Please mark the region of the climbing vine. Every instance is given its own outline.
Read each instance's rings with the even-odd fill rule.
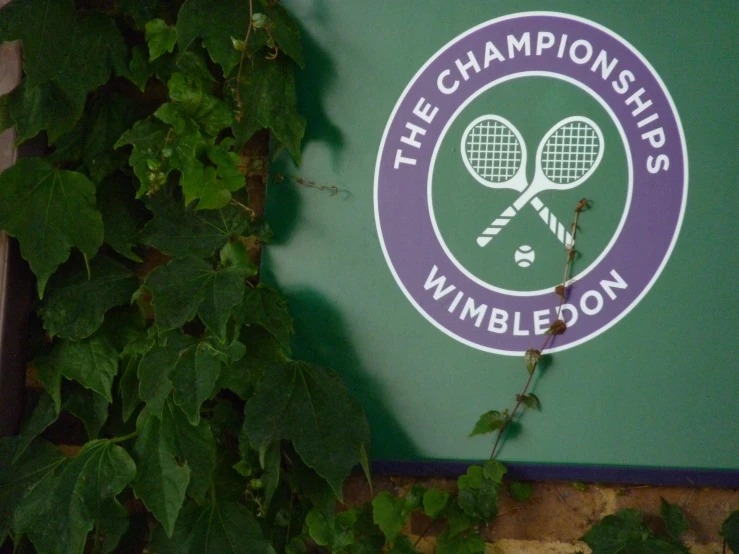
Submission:
[[[528,381],[512,410],[483,414],[472,434],[497,433],[489,462],[472,466],[458,479],[458,494],[414,485],[404,497],[381,492],[367,505],[349,509],[342,505],[342,484],[356,465],[368,470],[369,429],[362,410],[333,371],[290,358],[293,324],[283,297],[258,280],[257,250],[272,237],[247,191],[246,180],[264,175],[265,162],[246,153],[268,133],[274,154],[290,155],[299,163],[306,120],[296,110],[295,68],[305,66],[298,27],[278,0],[13,0],[0,11],[0,42],[22,41],[24,77],[19,87],[0,99],[0,129],[14,127],[18,145],[32,140],[46,155],[23,158],[0,176],[0,226],[16,239],[36,278],[38,326],[31,333],[33,370],[43,388],[31,404],[18,436],[0,439],[0,545],[12,543],[16,551],[49,554],[132,552],[192,554],[337,552],[350,554],[418,551],[404,530],[413,511],[442,523],[436,545],[437,554],[483,552],[481,528],[495,518],[506,467],[495,459],[502,439],[521,408],[540,405],[529,386],[551,337],[567,330],[559,318],[541,349],[527,352]],[[583,538],[597,553],[624,552],[685,552],[678,538],[686,526],[678,507],[663,503],[667,536],[653,535],[633,510],[606,517]],[[738,550],[739,524],[736,511],[721,529],[730,548]],[[555,292],[565,299],[575,247],[567,252],[564,281]],[[509,492],[521,500],[530,494],[530,484],[512,483]],[[571,235],[575,234],[584,202],[578,205]],[[303,186],[326,189],[307,180]]]

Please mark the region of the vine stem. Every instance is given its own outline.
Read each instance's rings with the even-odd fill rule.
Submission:
[[[110,439],[110,442],[115,444],[116,443],[120,443],[129,440],[138,436],[138,431],[119,437],[117,437]]]
[[[246,34],[244,42],[244,47],[241,53],[236,82],[236,99],[240,112],[243,108],[243,105],[241,97],[241,81],[244,63],[248,46],[248,42],[252,28],[253,12],[253,0],[249,0],[249,20]]]
[[[560,298],[556,313],[556,321],[550,329],[552,332],[554,325],[561,321],[561,314],[566,295],[567,286],[570,279],[572,264],[576,252],[574,248],[577,234],[580,213],[589,206],[589,201],[583,197],[578,203],[574,210],[575,214],[571,227],[572,242],[568,245],[566,250],[567,254],[562,283],[555,290]],[[494,459],[501,445],[502,437],[520,408],[531,385],[542,355],[544,351],[548,348],[556,333],[549,333],[538,351],[539,355],[535,360],[531,369],[523,391],[516,396],[516,403],[511,411],[507,414],[503,424],[499,429],[490,456],[490,460]]]

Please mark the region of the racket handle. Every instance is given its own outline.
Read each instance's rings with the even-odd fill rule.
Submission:
[[[513,206],[509,206],[506,210],[485,229],[477,238],[477,242],[480,247],[486,246],[510,221],[519,211]]]
[[[562,244],[569,248],[573,243],[573,238],[571,234],[563,224],[559,222],[555,215],[544,205],[538,197],[534,197],[530,203],[532,207],[536,210],[541,218]]]
[[[556,217],[541,201],[538,197],[534,197],[529,203],[537,212],[541,218],[552,232],[558,239],[563,244],[568,247],[572,244],[573,240],[572,236],[565,226],[560,223]],[[510,206],[481,233],[477,238],[477,242],[480,247],[483,247],[490,243],[493,239],[510,221],[519,211],[513,206]]]

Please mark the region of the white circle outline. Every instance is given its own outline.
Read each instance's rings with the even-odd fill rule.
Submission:
[[[468,105],[482,94],[501,83],[519,78],[531,76],[556,78],[577,86],[594,98],[605,110],[614,123],[621,137],[627,160],[628,174],[627,193],[623,212],[618,225],[611,239],[598,257],[588,267],[571,278],[580,280],[597,267],[615,244],[622,231],[631,207],[634,180],[633,163],[630,146],[623,128],[610,106],[596,93],[592,89],[568,76],[546,71],[526,71],[505,76],[490,82],[473,93],[452,115],[447,124],[443,129],[437,142],[430,163],[427,184],[427,202],[432,225],[437,239],[447,256],[460,271],[471,280],[489,290],[514,297],[529,297],[540,296],[551,293],[556,284],[543,289],[524,291],[517,291],[495,286],[477,277],[464,267],[456,258],[447,246],[437,225],[432,199],[432,183],[436,159],[442,143],[450,127]],[[553,127],[549,132],[557,129]],[[539,153],[537,148],[537,158]]]
[[[683,223],[688,197],[688,176],[689,172],[686,140],[678,111],[670,94],[660,76],[645,57],[620,35],[601,25],[585,18],[561,12],[545,11],[529,11],[503,16],[486,21],[472,28],[452,39],[439,49],[417,72],[403,91],[388,120],[380,144],[375,168],[374,191],[374,212],[379,241],[388,266],[396,282],[406,297],[421,315],[445,334],[466,345],[481,351],[510,356],[521,356],[525,351],[501,350],[480,345],[457,335],[448,330],[431,317],[420,307],[401,281],[394,267],[387,251],[382,233],[379,217],[378,203],[379,177],[382,155],[390,128],[404,99],[417,80],[434,61],[451,46],[480,29],[498,22],[525,17],[545,16],[562,18],[590,25],[617,40],[634,54],[650,72],[659,85],[669,104],[680,135],[684,168],[683,177],[682,205],[673,236],[666,253],[651,279],[631,304],[612,320],[592,333],[573,342],[547,349],[547,352],[559,352],[571,348],[595,338],[615,325],[636,307],[658,279],[672,254]]]

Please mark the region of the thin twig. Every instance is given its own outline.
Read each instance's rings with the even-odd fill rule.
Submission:
[[[590,205],[587,199],[581,199],[575,208],[575,215],[571,229],[572,242],[568,245],[566,250],[567,254],[562,283],[555,290],[560,298],[556,313],[556,320],[554,325],[561,321],[561,317],[562,307],[565,301],[566,295],[566,291],[570,277],[572,265],[576,252],[574,248],[578,227],[580,213]],[[522,404],[532,382],[542,355],[549,346],[555,335],[554,333],[549,333],[539,349],[539,356],[536,358],[530,371],[528,379],[522,393],[518,395],[516,403],[511,411],[507,414],[504,422],[498,431],[490,456],[490,460],[493,460],[501,444],[502,437],[517,413]]]
[[[253,10],[253,0],[249,0],[249,19],[248,26],[244,42],[244,46],[241,52],[236,82],[236,98],[239,111],[243,110],[243,104],[241,98],[241,93],[240,89],[243,67],[248,46],[248,42],[252,28]]]

